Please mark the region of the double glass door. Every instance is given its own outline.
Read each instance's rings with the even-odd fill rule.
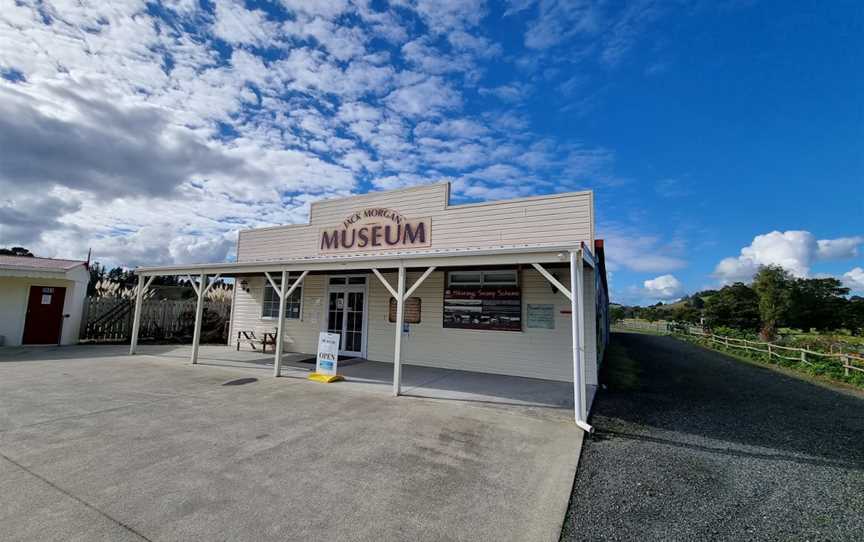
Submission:
[[[365,315],[366,289],[366,276],[355,276],[339,277],[330,277],[329,282],[327,312],[327,332],[341,334],[340,355],[364,357],[364,338],[366,326]]]

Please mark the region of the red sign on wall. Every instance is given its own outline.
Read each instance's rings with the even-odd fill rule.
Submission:
[[[448,328],[498,330],[505,331],[521,331],[522,327],[521,319],[522,305],[520,288],[511,286],[503,287],[460,286],[447,288],[444,292],[444,304],[443,327]]]

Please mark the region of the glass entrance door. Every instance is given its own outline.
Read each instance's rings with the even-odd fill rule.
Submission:
[[[341,334],[340,355],[363,357],[364,353],[365,313],[365,304],[366,292],[365,277],[362,277],[362,284],[357,277],[348,277],[353,283],[349,282],[345,277],[331,277],[329,287],[327,311],[327,332]]]

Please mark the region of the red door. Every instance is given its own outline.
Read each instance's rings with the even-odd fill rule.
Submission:
[[[59,344],[62,328],[65,287],[53,287],[31,286],[26,316],[22,344]]]

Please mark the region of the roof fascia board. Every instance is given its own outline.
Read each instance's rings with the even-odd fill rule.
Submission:
[[[67,272],[63,270],[52,271],[41,269],[0,268],[0,277],[21,278],[35,278],[54,279],[69,280],[67,276]]]
[[[547,248],[542,251],[524,251],[482,253],[478,252],[459,254],[438,254],[404,255],[389,257],[376,256],[371,257],[342,258],[334,260],[300,260],[277,262],[249,262],[229,264],[204,264],[192,266],[144,267],[137,269],[135,273],[143,276],[158,275],[183,275],[191,273],[221,273],[226,276],[235,273],[263,273],[267,271],[326,271],[341,272],[373,268],[380,269],[421,266],[451,267],[456,266],[509,265],[539,263],[551,263],[560,262],[569,257],[569,251],[572,247],[566,248]]]

